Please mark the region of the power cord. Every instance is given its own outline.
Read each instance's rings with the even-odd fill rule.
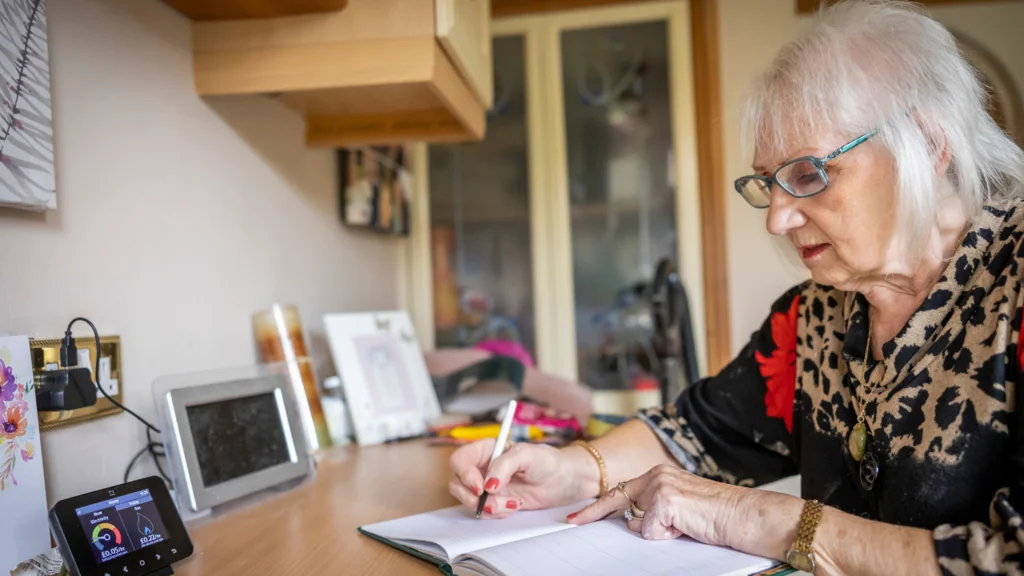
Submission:
[[[153,441],[151,437],[151,431],[147,429],[147,445],[135,454],[129,463],[124,473],[123,483],[128,483],[131,472],[141,457],[147,453],[151,456],[160,476],[169,487],[172,487],[172,482],[166,474],[160,462],[160,458],[165,458],[166,454],[161,443]]]
[[[70,322],[62,342],[60,351],[61,363],[66,367],[77,366],[77,350],[71,332],[72,326],[77,322],[82,321],[89,325],[94,335],[96,352],[94,376],[96,380],[97,388],[109,402],[136,418],[150,430],[159,434],[160,430],[148,421],[110,396],[99,382],[100,348],[100,339],[98,331],[91,321],[83,317],[77,317]]]
[[[151,430],[147,428],[146,430],[147,438],[147,447],[157,469],[159,474],[170,487],[172,483],[170,479],[165,472],[159,460],[160,457],[166,458],[166,454],[161,443],[153,442],[151,435]],[[155,450],[158,448],[160,449],[159,451]]]
[[[99,333],[93,322],[83,317],[77,317],[69,323],[62,341],[60,352],[61,364],[66,367],[77,366],[77,348],[71,333],[71,329],[76,322],[84,322],[89,326],[94,335],[96,353],[94,373],[97,388],[109,402],[131,415],[146,426],[147,444],[131,459],[124,473],[124,482],[127,483],[131,470],[142,456],[148,452],[153,459],[160,476],[170,486],[171,482],[160,463],[159,458],[166,456],[161,443],[153,441],[151,433],[161,434],[160,430],[144,418],[110,396],[100,383],[100,340]]]
[[[145,447],[136,453],[129,463],[124,473],[123,483],[127,483],[128,482],[131,471],[134,467],[140,458],[148,452],[152,455],[155,454],[155,448],[161,445],[157,443],[147,443],[146,447]],[[154,461],[156,461],[156,456],[154,456]],[[161,451],[160,455],[164,455]]]

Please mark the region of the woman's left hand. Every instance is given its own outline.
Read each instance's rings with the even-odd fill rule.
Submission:
[[[614,488],[590,505],[568,518],[569,523],[580,525],[599,520],[631,506],[630,498],[643,513],[643,519],[634,518],[627,523],[630,529],[651,540],[672,539],[685,535],[701,542],[728,547],[726,529],[744,493],[750,490],[702,478],[671,465],[659,465],[639,477],[624,483],[623,489]]]

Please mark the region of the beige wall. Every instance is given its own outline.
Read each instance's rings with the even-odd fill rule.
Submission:
[[[776,52],[786,43],[797,36],[810,19],[806,16],[796,16],[794,0],[720,0],[721,73],[723,97],[727,204],[728,261],[733,349],[738,351],[765,319],[770,305],[784,290],[807,277],[801,266],[786,259],[764,229],[764,212],[752,209],[732,190],[732,179],[749,172],[751,152],[740,148],[737,111],[744,91],[752,79],[769,65]],[[1014,1],[937,8],[932,11],[935,17],[948,26],[971,37],[986,47],[1004,62],[1014,75],[1019,91],[1024,89],[1024,1]]]
[[[276,103],[255,98],[208,103],[196,98],[192,87],[189,28],[186,20],[157,0],[48,0],[59,211],[42,216],[0,209],[0,332],[58,338],[71,317],[84,314],[96,322],[103,333],[122,335],[126,404],[148,416],[154,413],[150,385],[160,375],[254,363],[250,314],[276,301],[299,304],[307,329],[319,330],[324,312],[395,308],[398,242],[344,230],[337,217],[334,153],[304,148],[302,120]],[[49,501],[120,482],[128,460],[144,443],[143,427],[129,416],[121,415],[42,434]]]

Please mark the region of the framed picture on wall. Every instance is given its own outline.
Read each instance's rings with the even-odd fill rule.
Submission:
[[[0,0],[4,16],[0,21],[0,77],[3,82],[3,104],[0,108],[0,205],[31,210],[56,210],[53,132],[52,123],[46,13],[44,0]]]
[[[398,236],[407,236],[409,232],[410,205],[412,194],[412,174],[408,164],[412,152],[406,145],[387,146],[365,146],[341,149],[338,154],[341,216],[346,225]]]

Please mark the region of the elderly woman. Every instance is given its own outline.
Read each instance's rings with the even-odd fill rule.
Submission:
[[[805,36],[785,48],[755,87],[744,114],[754,150],[753,174],[736,180],[736,189],[754,208],[766,208],[767,230],[793,244],[813,278],[781,296],[746,348],[718,375],[689,386],[670,407],[647,411],[597,441],[561,449],[516,444],[488,468],[491,442],[465,446],[452,456],[451,493],[473,508],[481,491],[488,491],[486,514],[495,517],[602,496],[567,520],[582,525],[622,509],[630,527],[647,539],[690,538],[780,560],[819,574],[1024,574],[1024,401],[1015,388],[1022,370],[1021,318],[1024,268],[1024,156],[986,113],[985,92],[947,30],[908,4],[876,1],[841,3],[820,14]],[[750,487],[800,473],[802,499]]]

